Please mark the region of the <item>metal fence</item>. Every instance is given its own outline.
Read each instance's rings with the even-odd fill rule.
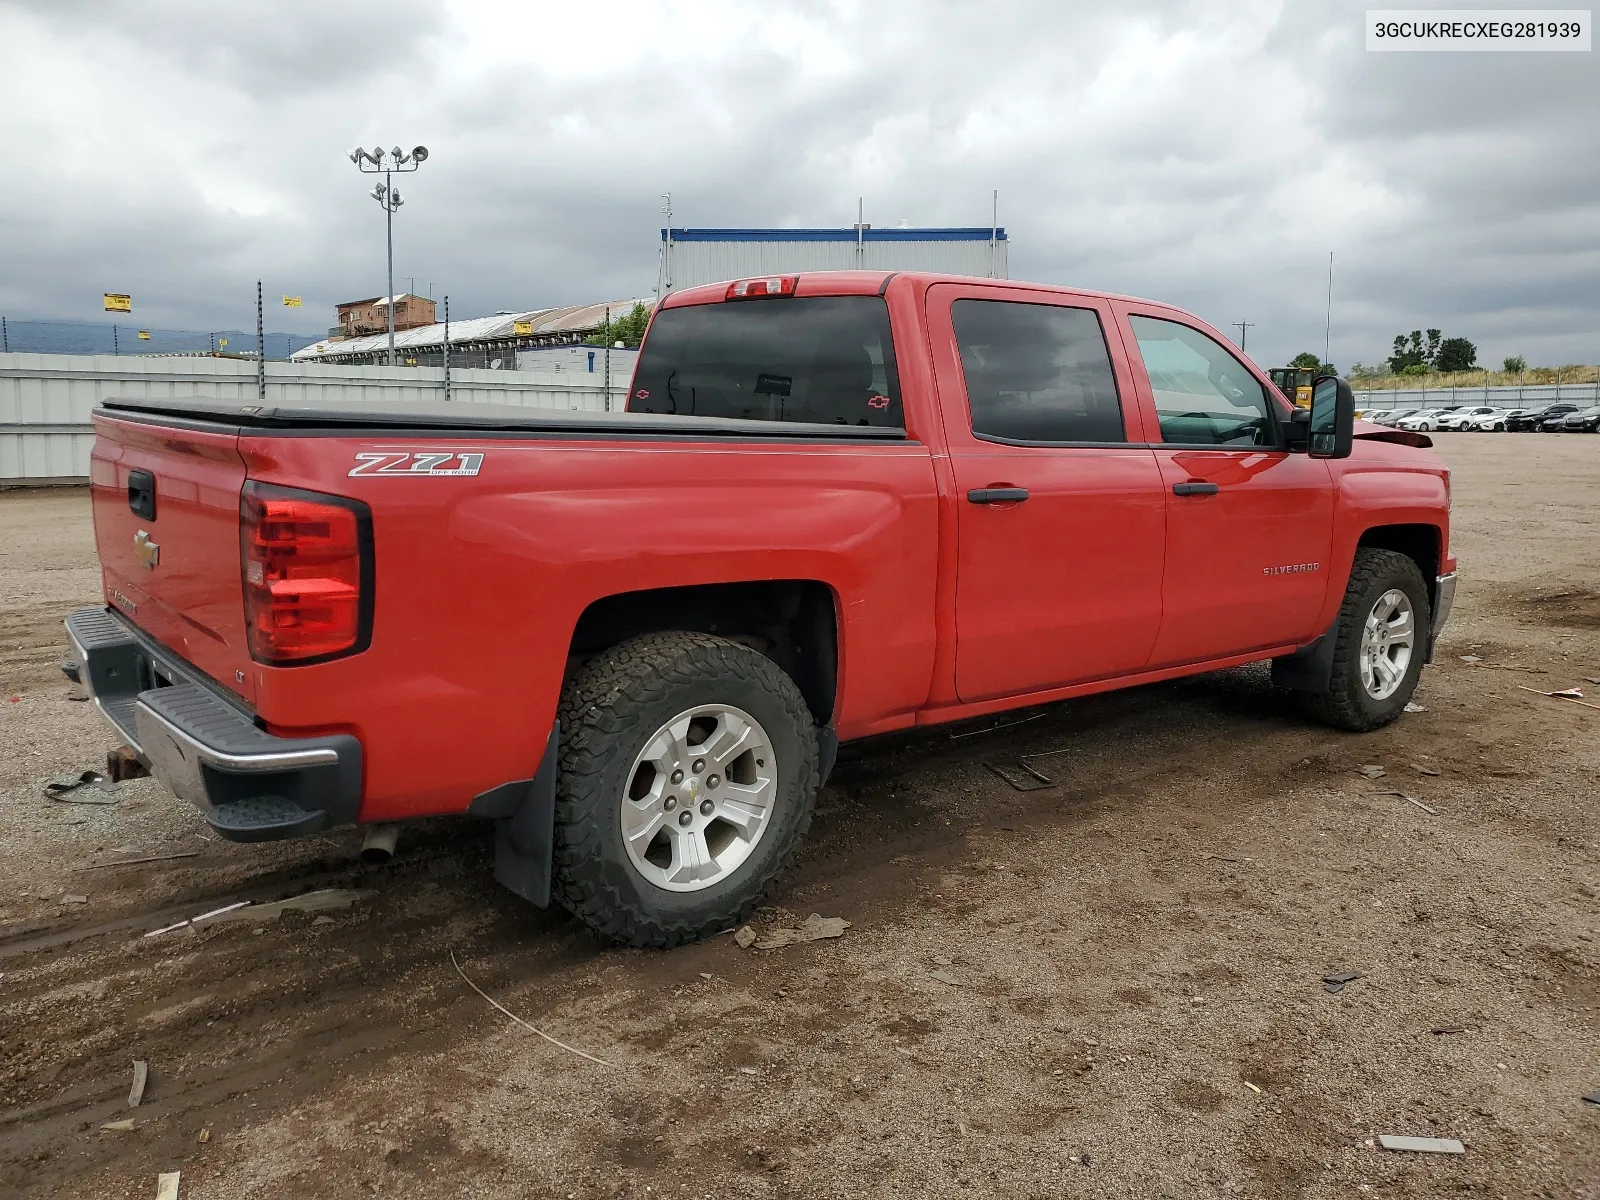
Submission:
[[[0,356],[0,485],[85,479],[93,436],[90,414],[96,405],[109,398],[176,399],[191,397],[249,402],[258,397],[257,362],[211,358],[141,358],[14,353]],[[353,399],[404,404],[445,399],[444,372],[441,368],[348,366],[269,362],[265,364],[267,403],[332,407]],[[458,368],[452,356],[450,398],[453,403],[491,403],[567,411],[608,411],[622,406],[628,379],[613,379],[609,393],[601,380],[575,379],[557,384],[515,371]]]
[[[101,354],[120,356],[229,354],[255,356],[257,349],[256,333],[239,330],[181,330],[145,328],[131,322],[90,323],[14,319],[0,316],[0,353]],[[314,336],[285,333],[266,333],[263,338],[264,356],[269,359],[287,359],[293,352],[319,340]]]
[[[1561,401],[1600,406],[1600,378],[1592,382],[1564,384],[1488,387],[1484,386],[1399,390],[1355,390],[1357,407],[1370,411],[1441,408],[1460,405],[1485,405],[1504,408],[1540,406]]]

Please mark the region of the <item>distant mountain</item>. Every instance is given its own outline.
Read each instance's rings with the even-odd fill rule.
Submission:
[[[257,348],[254,331],[228,330],[206,331],[148,329],[149,339],[139,338],[140,326],[134,323],[87,323],[4,319],[0,326],[0,349],[18,352],[73,354],[119,354],[135,355],[220,352],[253,354]],[[266,356],[270,359],[286,358],[295,351],[320,339],[316,336],[268,332],[264,338]]]

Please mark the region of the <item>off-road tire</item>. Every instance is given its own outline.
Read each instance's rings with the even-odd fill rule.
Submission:
[[[1345,596],[1334,630],[1335,641],[1330,688],[1326,694],[1298,693],[1299,702],[1307,715],[1334,728],[1355,732],[1370,731],[1392,722],[1401,715],[1414,694],[1426,656],[1431,628],[1431,612],[1428,589],[1415,560],[1397,552],[1371,548],[1357,549]],[[1416,618],[1416,642],[1402,682],[1393,694],[1382,700],[1374,700],[1363,687],[1360,676],[1359,653],[1364,624],[1376,601],[1393,587],[1404,591],[1411,601]]]
[[[771,660],[748,646],[701,632],[668,632],[643,635],[623,642],[594,657],[566,684],[560,703],[561,736],[554,833],[553,897],[582,921],[604,935],[635,947],[668,948],[714,934],[746,919],[763,899],[808,829],[819,784],[819,757],[815,725],[796,684]],[[649,882],[635,868],[623,843],[619,814],[629,768],[649,737],[673,716],[696,705],[720,702],[735,705],[756,718],[766,730],[776,757],[777,782],[771,822],[750,855],[726,880],[699,891],[668,891]]]

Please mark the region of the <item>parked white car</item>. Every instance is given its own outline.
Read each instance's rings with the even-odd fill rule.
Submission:
[[[1500,414],[1503,420],[1502,411],[1490,406],[1460,407],[1451,412],[1441,414],[1437,420],[1437,427],[1442,430],[1454,430],[1458,431],[1473,428],[1471,423],[1482,417]]]
[[[1397,428],[1411,431],[1430,432],[1441,428],[1441,422],[1443,418],[1460,411],[1462,406],[1422,410],[1398,422]]]
[[[1481,413],[1466,420],[1461,427],[1468,430],[1502,432],[1506,430],[1508,418],[1517,410],[1497,409],[1487,413]]]

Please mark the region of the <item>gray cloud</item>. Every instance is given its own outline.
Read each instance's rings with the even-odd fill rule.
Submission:
[[[1600,360],[1600,79],[1591,54],[1367,54],[1360,7],[1350,3],[1127,4],[1097,12],[1051,2],[980,6],[935,0],[744,5],[614,3],[598,10],[459,3],[88,4],[0,4],[0,98],[11,117],[0,131],[0,312],[97,320],[100,291],[132,291],[140,323],[199,328],[248,322],[254,282],[306,297],[297,327],[320,332],[337,301],[382,291],[382,215],[344,155],[353,144],[429,144],[434,157],[402,185],[409,202],[396,219],[396,276],[450,295],[457,315],[647,293],[655,280],[659,192],[672,191],[679,223],[699,225],[849,224],[861,194],[875,223],[984,224],[997,187],[1016,276],[1151,296],[1183,305],[1220,327],[1249,318],[1252,354],[1265,363],[1321,344],[1327,251],[1336,252],[1333,355],[1339,364],[1380,358],[1394,332],[1435,325],[1478,342],[1484,358],[1519,352],[1543,362]]]

